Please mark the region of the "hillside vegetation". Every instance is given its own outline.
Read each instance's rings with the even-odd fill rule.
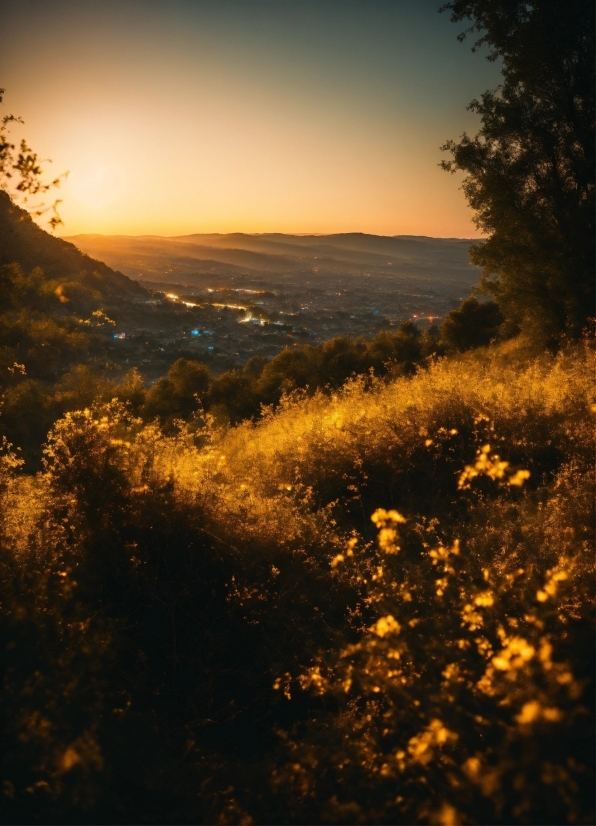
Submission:
[[[183,424],[166,436],[117,400],[68,414],[55,424],[47,440],[43,472],[34,477],[18,474],[18,459],[5,447],[2,469],[2,551],[7,710],[5,808],[12,822],[432,823],[593,823],[593,528],[592,351],[586,344],[531,359],[519,341],[436,362],[412,376],[386,381],[360,378],[329,394],[292,395],[258,421],[227,430],[208,417],[202,429]]]
[[[9,823],[278,824],[594,824],[594,414],[594,340],[587,335],[594,311],[594,6],[586,0],[450,0],[441,8],[501,64],[502,84],[469,104],[481,121],[479,133],[444,143],[446,171],[463,173],[462,187],[484,238],[470,249],[488,302],[472,296],[423,334],[407,322],[372,339],[339,336],[315,347],[303,344],[216,375],[182,350],[150,345],[148,331],[199,307],[191,301],[160,302],[124,276],[41,231],[11,199],[45,194],[60,182],[43,183],[40,158],[22,140],[20,152],[8,136],[12,114],[0,120],[0,565],[4,678],[2,812]],[[320,253],[311,237],[288,249],[278,236],[262,236],[250,250],[226,252],[227,267],[274,259],[301,272],[301,255]],[[110,325],[122,304],[142,335],[139,347]],[[145,239],[148,264],[160,275],[159,240]],[[151,354],[156,365],[151,388],[134,368]],[[187,254],[201,244],[192,236],[170,242]],[[363,243],[364,236],[335,236],[334,247]],[[215,264],[216,235],[200,260]],[[345,255],[327,250],[341,271]]]
[[[72,244],[53,236],[39,227],[28,212],[17,205],[7,192],[0,189],[0,265],[11,264],[19,264],[26,272],[41,266],[49,279],[68,280],[78,284],[80,289],[98,292],[104,297],[109,296],[121,298],[128,295],[146,296],[146,291],[134,281],[122,274],[113,270],[101,261],[91,258]]]

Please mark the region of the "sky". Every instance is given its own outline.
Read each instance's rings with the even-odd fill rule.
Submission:
[[[458,177],[440,170],[443,142],[479,130],[479,119],[465,108],[473,98],[500,84],[499,66],[456,39],[464,25],[451,23],[447,13],[438,14],[440,0],[100,0],[0,0],[0,86],[6,89],[2,109],[24,118],[23,134],[41,157],[53,159],[47,173],[70,172],[60,191],[63,235],[83,233],[176,235],[197,232],[270,232],[311,233],[358,232],[471,238],[478,235]]]

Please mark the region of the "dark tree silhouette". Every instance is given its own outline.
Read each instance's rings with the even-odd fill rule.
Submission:
[[[499,327],[504,320],[498,306],[494,301],[480,302],[473,296],[463,301],[459,308],[452,311],[448,314],[440,328],[441,336],[441,341],[447,348],[462,351],[489,344],[498,334]]]
[[[481,116],[482,126],[475,138],[464,133],[459,142],[449,140],[442,149],[451,152],[454,160],[442,162],[444,170],[466,172],[462,187],[474,212],[477,226],[489,237],[471,248],[472,263],[483,267],[482,287],[495,298],[511,330],[522,328],[549,345],[563,333],[577,337],[594,311],[594,13],[592,0],[532,0],[453,0],[443,6],[453,21],[471,20],[471,26],[459,36],[460,41],[477,31],[480,35],[473,49],[486,45],[491,49],[488,60],[502,60],[503,83],[496,91],[487,91],[468,108]]]

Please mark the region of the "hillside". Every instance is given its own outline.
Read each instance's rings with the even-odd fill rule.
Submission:
[[[167,438],[155,424],[144,425],[118,402],[94,406],[58,421],[48,439],[45,470],[38,478],[15,475],[16,458],[4,453],[0,533],[7,647],[6,816],[15,822],[280,823],[593,823],[594,543],[592,351],[581,346],[537,359],[514,342],[439,362],[411,378],[370,385],[358,379],[330,396],[293,397],[259,423],[228,430],[210,423],[198,433],[184,427]]]
[[[383,318],[375,336],[297,343],[219,374],[178,349],[185,336],[217,341],[255,323],[294,335],[287,303],[299,299],[301,316],[329,318],[333,275],[312,270],[309,298],[247,286],[270,272],[228,272],[233,286],[206,287],[200,294],[158,295],[41,231],[9,205],[5,215],[5,252],[18,260],[1,266],[3,384],[0,463],[0,554],[6,648],[4,808],[13,822],[206,823],[524,823],[593,823],[594,649],[593,349],[588,341],[562,345],[555,356],[523,336],[495,343],[501,318],[497,306],[468,299],[438,326]],[[436,297],[414,276],[376,273],[366,289],[366,236],[333,239],[333,267],[352,261],[350,302],[411,277],[420,306]],[[288,257],[288,241],[271,235],[243,252],[277,262]],[[136,368],[144,360],[162,374],[149,388]],[[311,256],[330,246],[310,239],[295,241]],[[372,303],[363,306],[362,325],[378,318]],[[297,271],[274,276],[286,289]],[[34,253],[45,269],[27,269]]]
[[[7,192],[0,190],[0,265],[18,263],[26,273],[37,267],[41,268],[48,279],[67,279],[71,281],[79,281],[98,290],[106,297],[138,297],[147,295],[146,291],[137,283],[121,273],[113,270],[103,262],[95,259],[77,249],[73,244],[49,234],[36,225],[28,213],[13,202]]]

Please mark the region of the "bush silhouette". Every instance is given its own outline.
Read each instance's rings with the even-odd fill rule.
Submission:
[[[450,312],[443,322],[440,328],[440,342],[449,349],[462,352],[474,348],[487,345],[498,336],[500,326],[504,320],[497,304],[493,301],[480,302],[474,297],[469,297],[463,301],[459,308]]]

